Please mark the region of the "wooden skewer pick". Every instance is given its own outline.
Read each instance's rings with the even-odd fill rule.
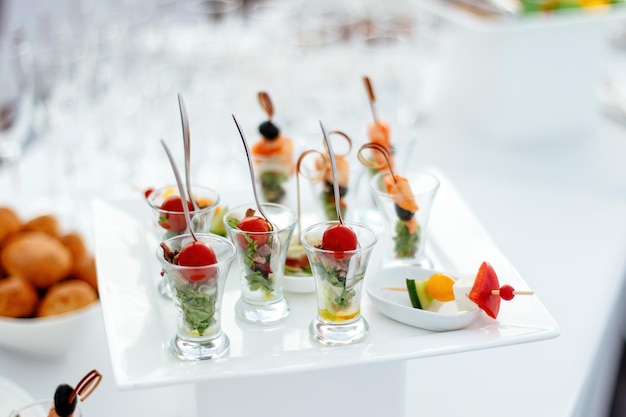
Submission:
[[[499,289],[495,289],[491,291],[492,295],[500,296],[502,299],[507,301],[513,299],[517,295],[531,295],[535,292],[526,290],[527,291],[515,290],[511,285],[502,285]]]
[[[384,290],[395,291],[407,291],[407,288],[403,287],[386,287],[382,289]]]
[[[529,291],[523,290],[516,290],[512,291],[513,296],[514,295],[534,295],[534,291],[527,290]],[[500,290],[492,290],[491,293],[493,295],[500,295]]]
[[[376,98],[370,79],[366,76],[365,77],[364,75],[363,80],[368,94],[369,102],[373,118],[375,123],[378,123],[378,118],[375,106]]]

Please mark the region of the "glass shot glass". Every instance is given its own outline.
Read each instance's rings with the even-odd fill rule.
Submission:
[[[37,400],[16,410],[12,410],[8,417],[37,417],[39,416],[60,417],[56,410],[54,400],[44,399],[46,400]],[[82,413],[80,407],[77,406],[69,417],[82,417]]]
[[[440,185],[439,179],[426,171],[418,169],[410,169],[403,173],[410,186],[411,195],[393,194],[388,191],[385,185],[385,178],[391,175],[388,171],[380,172],[372,177],[370,187],[375,199],[377,207],[383,218],[386,253],[383,256],[383,264],[387,266],[398,265],[411,265],[430,268],[432,264],[425,252],[428,222],[431,210],[435,197]],[[414,201],[417,208],[411,207],[408,201]]]
[[[289,306],[283,292],[284,271],[287,252],[297,221],[297,216],[295,212],[285,206],[264,202],[261,206],[273,228],[271,231],[251,231],[241,230],[237,225],[245,218],[250,217],[252,209],[255,216],[262,217],[256,210],[254,204],[241,205],[230,210],[224,215],[224,221],[229,236],[236,248],[240,271],[241,295],[235,306],[236,316],[249,322],[259,324],[273,324],[287,317],[289,313]]]
[[[321,249],[322,238],[327,228],[339,222],[325,222],[311,226],[304,230],[301,238],[311,265],[315,279],[317,303],[317,313],[309,327],[310,336],[325,346],[344,345],[358,342],[364,339],[369,331],[369,324],[361,314],[360,309],[363,282],[371,254],[378,240],[375,232],[363,224],[351,222],[343,223],[356,233],[358,244],[357,249],[341,252]]]
[[[235,253],[235,248],[231,241],[218,235],[211,234],[197,233],[195,238],[211,247],[215,253],[216,263],[205,266],[183,266],[174,264],[168,260],[162,247],[157,250],[157,257],[163,268],[163,274],[172,290],[173,300],[177,314],[177,332],[170,344],[170,348],[179,359],[190,361],[212,359],[222,356],[229,350],[230,342],[228,337],[221,328],[222,301],[224,289],[228,275]],[[180,251],[186,244],[193,242],[191,234],[184,234],[167,239],[164,243],[172,252]]]
[[[146,199],[152,213],[152,226],[158,241],[163,241],[182,234],[187,233],[187,226],[181,203],[172,205],[175,199],[180,200],[180,195],[176,186],[165,186],[151,192]],[[207,187],[191,185],[191,194],[198,205],[198,211],[189,206],[193,233],[210,233],[213,216],[220,201],[220,197],[217,191]],[[167,298],[172,298],[172,292],[166,279],[161,279],[158,284],[158,290],[161,295]]]
[[[293,158],[291,155],[285,156],[279,156],[265,157],[258,155],[253,155],[252,158],[257,175],[257,183],[261,192],[260,194],[264,202],[280,204],[286,204],[292,200],[295,196],[290,195],[295,193],[294,177],[295,169]]]
[[[328,176],[322,179],[311,180],[312,192],[318,198],[319,210],[321,218],[327,221],[338,221],[335,203],[335,197],[331,174]],[[339,175],[339,201],[342,218],[352,214],[349,210],[350,185],[349,182],[349,172]]]

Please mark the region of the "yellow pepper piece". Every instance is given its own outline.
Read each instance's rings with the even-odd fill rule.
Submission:
[[[439,273],[435,273],[429,278],[426,283],[425,289],[428,294],[435,299],[442,302],[445,302],[454,300],[454,296],[453,287],[455,280],[447,275]]]

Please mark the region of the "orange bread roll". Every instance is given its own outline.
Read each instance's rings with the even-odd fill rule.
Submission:
[[[22,227],[23,231],[27,232],[32,231],[40,231],[46,233],[51,236],[58,237],[60,233],[60,228],[58,220],[53,215],[48,214],[35,217],[25,223]]]
[[[28,281],[17,276],[11,276],[0,281],[0,316],[19,318],[31,317],[34,315],[39,299],[38,293],[32,284]]]
[[[70,251],[57,239],[43,232],[28,232],[21,233],[10,241],[0,254],[0,260],[4,270],[10,274],[19,276],[28,280],[40,289],[44,289],[68,276],[72,268],[72,256]]]
[[[22,223],[19,217],[16,212],[11,209],[7,207],[0,207],[0,246],[10,237],[20,231],[22,227]]]
[[[60,236],[59,240],[64,244],[71,252],[74,263],[78,263],[87,255],[88,251],[84,241],[82,237],[79,233],[75,232],[70,232]]]
[[[90,255],[89,256],[85,256],[80,260],[74,264],[74,268],[72,274],[73,277],[86,282],[94,288],[97,293],[98,289],[97,276],[95,258]]]
[[[38,317],[52,316],[67,313],[85,307],[96,301],[98,297],[95,290],[91,286],[85,282],[80,280],[71,279],[57,283],[48,290],[41,301],[37,313]]]

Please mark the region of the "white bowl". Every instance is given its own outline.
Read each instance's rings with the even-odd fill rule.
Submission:
[[[426,279],[438,271],[436,271],[410,266],[400,266],[402,267],[384,268],[366,278],[366,290],[375,307],[383,314],[392,319],[411,326],[433,331],[444,331],[457,330],[467,326],[480,316],[480,312],[478,308],[468,311],[459,311],[455,302],[441,302],[434,300],[428,310],[417,309],[412,307],[408,293],[403,291],[394,291],[386,290],[387,287],[405,287],[407,278],[418,279]]]
[[[34,356],[45,357],[61,357],[70,351],[72,346],[94,319],[100,310],[100,304],[98,300],[87,307],[61,315],[39,318],[18,318],[0,317],[0,347]]]
[[[288,275],[284,275],[283,280],[283,287],[284,291],[288,292],[297,293],[310,293],[315,292],[315,286],[314,277],[311,275],[304,276]]]

